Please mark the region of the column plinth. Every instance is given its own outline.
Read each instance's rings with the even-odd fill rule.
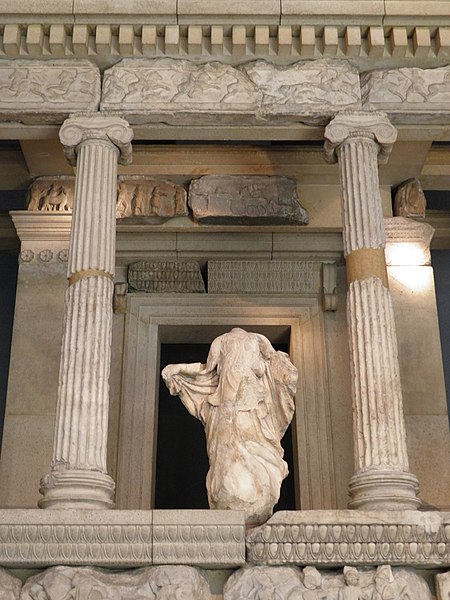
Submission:
[[[108,474],[106,467],[112,322],[112,304],[116,233],[115,212],[117,188],[117,162],[130,162],[132,131],[126,121],[117,117],[94,115],[69,118],[60,129],[60,138],[69,161],[77,166],[68,265],[68,287],[65,297],[65,309],[53,454],[50,472],[42,478],[40,492],[44,495],[38,505],[43,508],[109,508],[113,506],[114,482]]]
[[[325,129],[325,150],[328,161],[338,161],[339,165],[342,197],[344,252],[346,259],[348,289],[347,296],[347,316],[351,363],[355,473],[349,482],[350,508],[361,509],[413,509],[419,506],[417,478],[409,472],[396,334],[391,294],[389,288],[384,254],[385,235],[378,179],[378,161],[387,159],[396,137],[396,131],[383,113],[339,113]]]

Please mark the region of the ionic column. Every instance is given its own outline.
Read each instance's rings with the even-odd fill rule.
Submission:
[[[342,202],[344,252],[346,259],[348,289],[347,298],[347,318],[350,347],[353,405],[353,425],[355,472],[349,483],[350,508],[363,509],[416,509],[420,503],[417,497],[418,481],[409,471],[406,442],[395,325],[384,254],[385,236],[378,177],[378,160],[387,159],[397,135],[396,130],[383,113],[352,112],[338,114],[325,129],[325,150],[328,160],[339,162]]]
[[[109,401],[109,385],[112,321],[112,306],[116,227],[115,212],[117,189],[117,162],[130,162],[132,131],[127,122],[121,118],[97,115],[73,117],[65,121],[60,131],[60,138],[69,162],[77,165],[68,265],[68,287],[65,297],[65,309],[53,454],[50,473],[42,478],[40,492],[44,495],[38,504],[43,508],[108,508],[113,506],[114,482],[107,472],[106,463]]]

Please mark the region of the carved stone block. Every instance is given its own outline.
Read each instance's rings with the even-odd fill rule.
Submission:
[[[423,69],[412,67],[407,67],[389,70],[372,71],[361,76],[363,110],[377,110],[387,112],[395,122],[397,116],[404,122],[426,123],[433,119],[438,119],[445,115],[450,113],[450,66],[431,69]]]
[[[189,188],[189,205],[193,212],[194,220],[201,223],[222,224],[308,224],[308,216],[306,210],[300,205],[297,192],[296,180],[292,178],[279,176],[224,176],[208,175],[192,181]]]
[[[73,198],[75,182],[75,178],[68,176],[39,177],[29,186],[29,200],[27,209],[30,211],[55,212],[71,212],[73,207]]]
[[[320,293],[321,287],[321,269],[322,263],[313,261],[208,261],[208,292],[214,294],[243,294],[247,293],[254,294],[309,294],[316,295]]]
[[[184,188],[169,181],[139,176],[129,176],[127,177],[119,176],[118,181],[118,197],[116,211],[116,218],[135,217],[145,216],[170,218],[171,217],[188,215],[187,202],[187,195]]]
[[[238,68],[217,62],[196,64],[188,60],[159,59],[134,61],[125,60],[105,72],[103,85],[101,109],[109,111],[121,111],[132,124],[162,122],[170,124],[190,124],[207,125],[244,124],[263,122],[324,122],[338,111],[360,108],[360,90],[357,70],[345,62],[318,61],[314,63],[299,63],[285,67],[278,67],[260,60]]]
[[[22,588],[22,582],[17,578],[8,573],[7,571],[0,567],[0,600],[19,600],[21,588]]]
[[[386,599],[405,600],[433,600],[430,588],[424,579],[410,569],[393,569],[387,564],[374,569],[361,571],[353,567],[345,566],[342,574],[320,571],[310,566],[303,569],[284,567],[245,567],[234,573],[227,582],[224,591],[224,600],[258,600],[262,598],[273,598],[303,600],[323,599],[342,600]]]
[[[446,566],[450,564],[450,513],[403,511],[326,511],[278,512],[263,526],[246,535],[247,562],[260,565],[325,565],[334,566],[350,564],[357,566],[365,566],[387,563],[394,565],[423,566]]]
[[[419,220],[425,220],[426,200],[425,195],[422,189],[420,182],[417,178],[413,178],[402,183],[397,189],[394,201],[394,215],[397,217],[404,217]]]
[[[32,577],[25,582],[21,596],[21,600],[63,600],[67,598],[106,600],[123,600],[127,599],[154,600],[161,598],[180,598],[202,600],[210,600],[211,596],[207,582],[197,569],[187,566],[163,566],[146,568],[133,571],[118,573],[109,573],[89,567],[77,568],[62,566],[57,566]]]
[[[431,263],[430,244],[435,231],[432,226],[426,223],[403,217],[393,217],[384,219],[384,224],[386,235],[386,246],[385,250],[386,262],[388,266],[412,266],[427,265]]]
[[[0,65],[0,121],[11,120],[27,123],[42,122],[43,117],[49,123],[60,123],[71,113],[79,111],[96,111],[100,100],[100,73],[98,67],[86,60],[43,62],[19,60],[17,61],[2,61]]]
[[[450,596],[450,570],[449,572],[438,574],[436,577],[436,584],[437,600],[449,600]]]
[[[245,561],[245,534],[244,511],[220,510],[153,510],[154,535],[153,540],[153,564],[193,564],[197,566],[208,568],[229,568],[243,565]]]
[[[205,288],[198,263],[191,261],[139,261],[129,266],[128,271],[128,282],[131,288],[136,291],[144,291],[150,293],[205,293]]]
[[[261,93],[260,108],[260,115],[266,119],[284,119],[289,118],[295,121],[299,120],[311,122],[326,123],[330,117],[343,110],[355,110],[360,108],[360,91],[358,70],[345,61],[335,61],[319,60],[314,62],[306,61],[283,67],[277,66],[265,61],[258,61],[244,65],[241,68]]]
[[[116,209],[116,219],[131,217],[153,217],[168,218],[188,215],[187,200],[187,195],[184,188],[169,181],[140,176],[119,176]],[[70,176],[38,177],[31,185],[29,189],[29,197],[28,210],[44,212],[72,212],[75,178]]]

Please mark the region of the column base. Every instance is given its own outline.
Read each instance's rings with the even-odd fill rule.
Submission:
[[[59,467],[43,477],[41,483],[40,492],[43,496],[38,503],[39,508],[52,509],[108,509],[114,507],[114,498],[115,484],[111,477],[105,473],[80,469],[63,469]]]
[[[349,480],[349,495],[351,499],[348,505],[349,509],[370,510],[408,510],[420,508],[421,502],[417,496],[419,489],[418,479],[413,475],[407,472],[391,470],[377,470],[373,469],[357,473]]]

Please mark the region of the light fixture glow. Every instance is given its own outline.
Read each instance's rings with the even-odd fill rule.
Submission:
[[[430,253],[428,248],[425,244],[418,242],[391,242],[386,244],[385,254],[386,260],[386,264],[389,266],[415,266],[428,265],[430,262]]]

